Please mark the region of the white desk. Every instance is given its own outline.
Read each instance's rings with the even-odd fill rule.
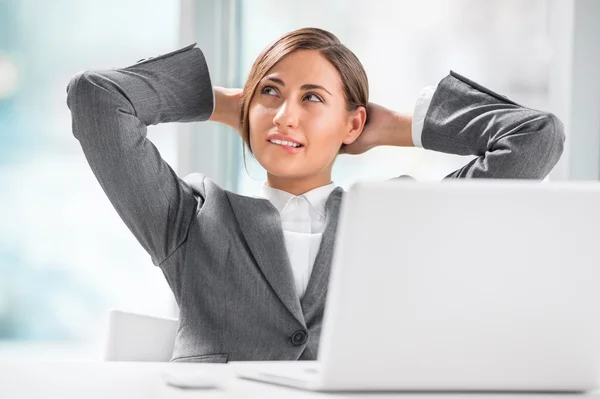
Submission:
[[[477,393],[469,394],[401,394],[361,394],[339,393],[333,394],[305,392],[300,390],[255,382],[236,378],[233,372],[236,363],[224,364],[131,363],[119,362],[0,362],[0,398],[5,399],[29,398],[68,399],[87,399],[104,398],[108,399],[199,398],[241,398],[245,399],[258,398],[262,399],[307,398],[353,398],[357,399],[376,398],[429,399],[461,398],[476,399],[592,399],[600,399],[600,391],[584,395],[568,394],[494,394],[486,395]],[[223,389],[215,390],[184,390],[168,386],[163,381],[162,373],[177,370],[189,371],[204,370],[217,373],[226,382]]]

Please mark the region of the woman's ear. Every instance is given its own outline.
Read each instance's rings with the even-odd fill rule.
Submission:
[[[367,116],[366,108],[363,106],[359,106],[355,111],[351,112],[348,118],[348,129],[343,140],[343,144],[348,145],[352,143],[359,137],[363,130],[366,122]]]

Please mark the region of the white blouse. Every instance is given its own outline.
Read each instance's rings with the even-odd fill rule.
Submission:
[[[331,183],[317,188],[298,196],[270,187],[265,184],[261,187],[260,197],[268,199],[280,213],[284,238],[287,251],[295,282],[296,293],[301,300],[305,293],[322,237],[325,226],[325,203],[331,193],[335,188],[335,184]]]

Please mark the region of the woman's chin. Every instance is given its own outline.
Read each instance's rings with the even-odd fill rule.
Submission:
[[[295,170],[289,167],[278,167],[280,168],[274,167],[276,168],[265,168],[267,172],[273,176],[280,178],[299,178],[306,177],[306,172],[303,170]]]
[[[277,160],[272,160],[272,159],[267,162],[259,162],[264,169],[270,174],[277,177],[282,178],[297,178],[306,177],[307,173],[306,168],[301,165],[292,165],[288,162]]]

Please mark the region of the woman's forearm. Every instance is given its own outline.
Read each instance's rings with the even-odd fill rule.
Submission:
[[[342,148],[340,153],[352,154],[356,155],[361,154],[377,146],[400,146],[407,147],[414,146],[412,138],[412,115],[399,113],[375,103],[370,102],[367,106],[367,120],[361,133],[354,142]]]
[[[216,86],[213,87],[215,103],[213,112],[209,119],[209,120],[225,124],[239,131],[241,106],[242,90],[240,89],[233,89]]]
[[[389,122],[384,130],[382,128],[380,143],[379,145],[410,147],[414,146],[412,135],[412,122],[413,118],[411,114],[404,114],[395,112],[391,112]]]

